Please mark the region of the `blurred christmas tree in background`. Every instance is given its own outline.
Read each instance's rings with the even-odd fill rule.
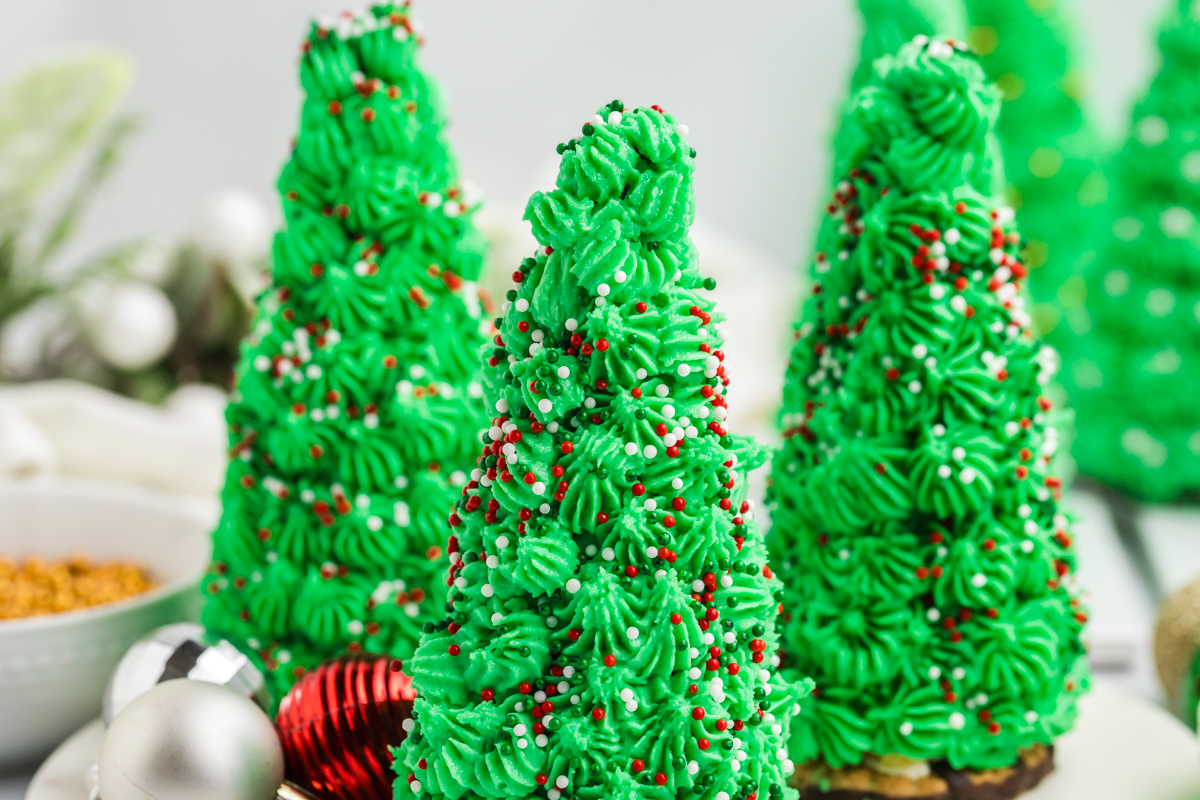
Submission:
[[[202,620],[213,633],[230,639],[264,667],[277,702],[298,677],[330,656],[367,650],[409,658],[424,623],[444,614],[447,530],[445,520],[464,484],[484,422],[477,355],[493,325],[484,316],[475,285],[485,247],[471,220],[475,205],[464,194],[444,133],[446,122],[439,89],[419,66],[420,35],[406,5],[391,4],[313,24],[301,51],[300,76],[305,96],[295,148],[278,181],[286,224],[275,240],[272,286],[260,297],[258,314],[239,361],[237,386],[227,412],[232,459],[223,495],[223,516],[214,536],[213,563],[203,585],[208,597]]]
[[[1079,436],[1072,450],[1081,472],[1149,501],[1169,501],[1200,491],[1200,247],[1200,111],[1200,23],[1194,3],[1183,0],[1171,12],[1160,32],[1161,67],[1142,100],[1133,108],[1132,135],[1110,165],[1111,196],[1095,241],[1096,259],[1085,269],[1087,312],[1074,327],[1081,338],[1064,349],[1069,362],[1063,378],[1076,411]]]

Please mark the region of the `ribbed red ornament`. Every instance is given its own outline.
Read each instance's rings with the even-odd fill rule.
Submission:
[[[328,661],[296,683],[280,705],[275,724],[284,751],[287,779],[301,788],[327,800],[391,800],[393,794],[390,747],[398,746],[407,735],[401,724],[411,716],[416,693],[399,660],[381,654],[361,654]]]

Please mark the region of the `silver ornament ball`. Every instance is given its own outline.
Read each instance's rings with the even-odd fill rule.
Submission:
[[[263,710],[250,700],[225,687],[202,681],[177,679],[160,683],[131,702],[113,721],[105,733],[99,759],[99,793],[102,800],[274,800],[284,776],[284,757],[275,729]]]
[[[178,623],[162,627],[133,645],[122,658],[106,688],[103,699],[103,720],[109,725],[125,706],[160,682],[181,678],[204,681],[226,686],[251,699],[264,709],[270,708],[270,701],[262,674],[246,656],[226,641],[212,641],[208,639],[202,626],[192,623]]]

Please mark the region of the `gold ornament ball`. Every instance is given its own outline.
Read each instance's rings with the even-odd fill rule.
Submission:
[[[1177,714],[1187,717],[1189,710],[1180,707],[1184,681],[1190,673],[1200,647],[1200,578],[1173,593],[1161,606],[1154,636],[1154,649],[1156,666],[1170,709]]]

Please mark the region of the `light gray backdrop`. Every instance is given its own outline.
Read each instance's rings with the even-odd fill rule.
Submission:
[[[750,0],[739,2],[655,0],[416,0],[414,11],[427,25],[426,65],[439,76],[449,93],[453,137],[466,173],[499,206],[518,211],[539,175],[544,175],[555,144],[574,134],[597,106],[617,97],[630,104],[661,104],[689,124],[698,155],[698,192],[701,217],[773,258],[783,269],[796,263],[809,238],[815,205],[825,194],[826,136],[851,63],[857,54],[857,19],[852,0]],[[0,75],[9,73],[55,44],[98,41],[119,46],[135,56],[140,72],[129,103],[143,114],[147,126],[84,230],[83,244],[94,244],[132,234],[176,232],[188,227],[205,195],[225,186],[245,186],[275,206],[271,188],[294,131],[299,99],[295,63],[308,15],[340,10],[338,0],[0,0]],[[1140,91],[1156,63],[1152,32],[1167,0],[1074,0],[1078,29],[1091,71],[1091,96],[1097,117],[1110,135],[1120,135],[1130,101]]]

